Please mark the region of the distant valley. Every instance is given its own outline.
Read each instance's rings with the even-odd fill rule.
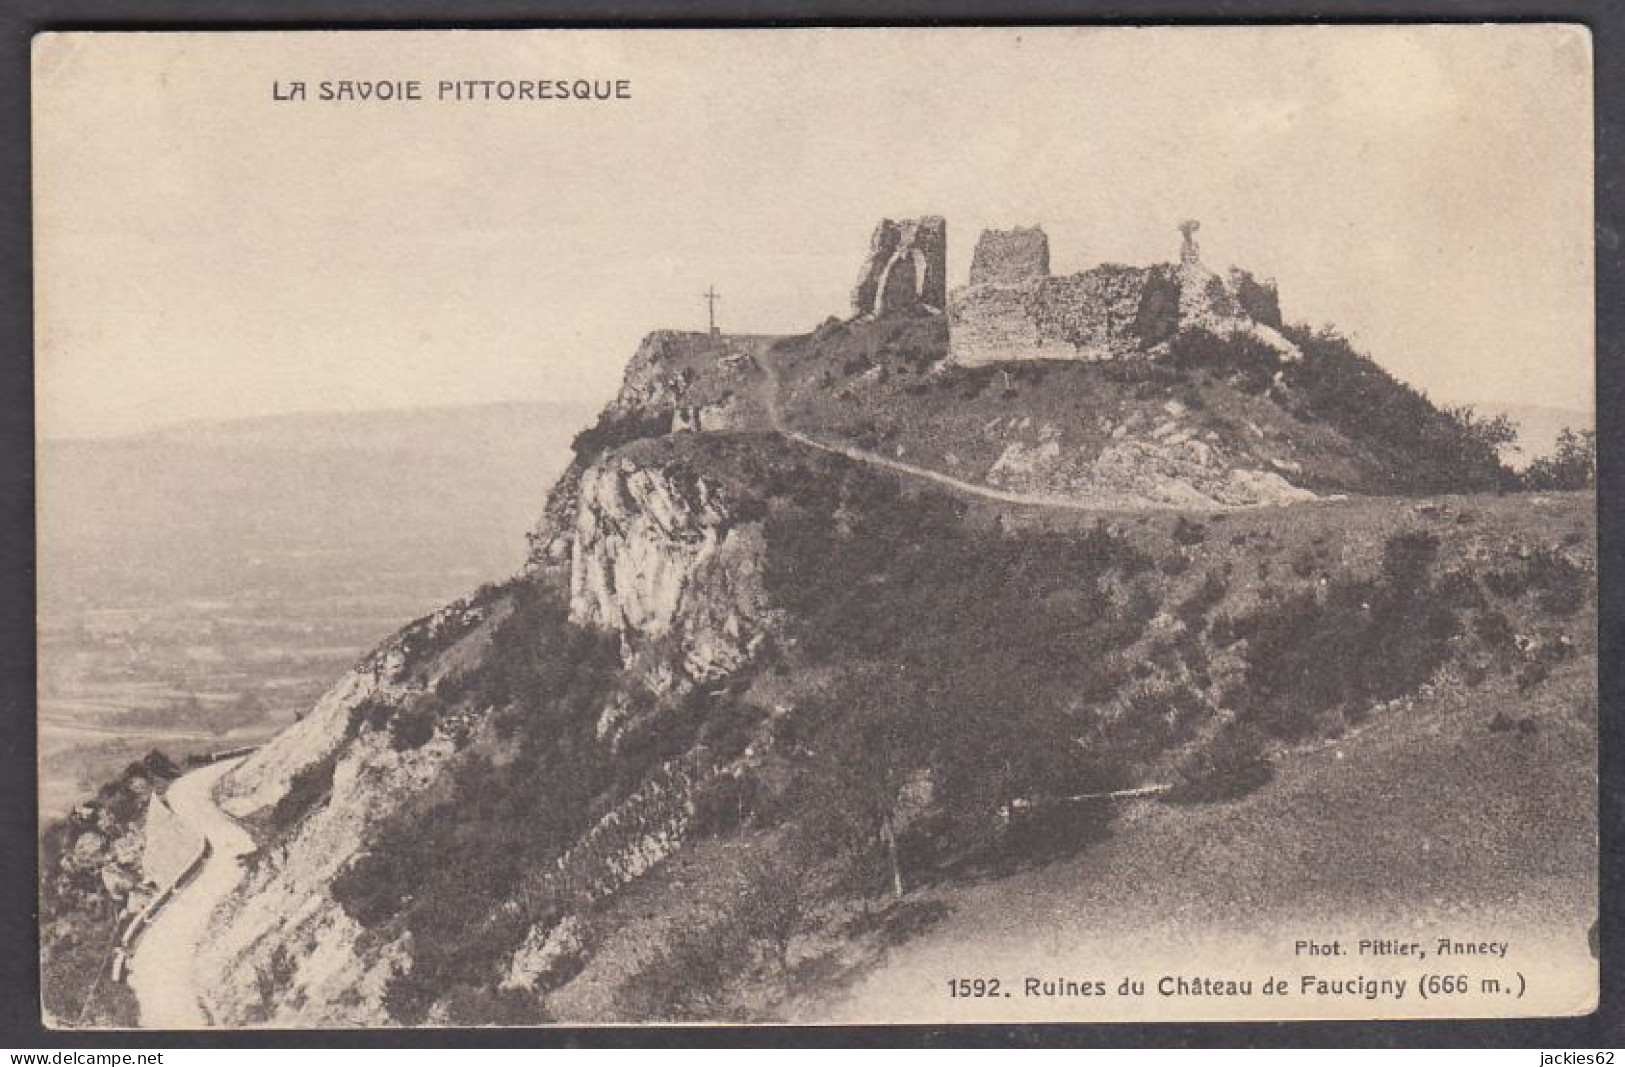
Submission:
[[[524,538],[548,487],[566,463],[571,436],[586,420],[587,408],[541,403],[508,403],[453,408],[297,415],[197,424],[116,438],[42,441],[38,456],[41,815],[50,819],[154,744],[176,756],[257,741],[286,725],[366,650],[407,621],[487,582],[511,577],[524,560]]]

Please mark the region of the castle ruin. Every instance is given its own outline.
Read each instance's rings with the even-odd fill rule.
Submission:
[[[1249,335],[1287,359],[1297,358],[1297,349],[1279,333],[1281,320],[1276,286],[1235,267],[1222,277],[1203,264],[1195,235],[1200,225],[1195,219],[1180,223],[1180,261],[1140,267],[1108,263],[1066,276],[1051,275],[1048,237],[1039,226],[984,231],[976,246],[967,285],[953,290],[948,297],[951,360],[970,365],[1012,360],[1053,359],[1096,361],[1161,355],[1179,332],[1198,329],[1226,337]]]

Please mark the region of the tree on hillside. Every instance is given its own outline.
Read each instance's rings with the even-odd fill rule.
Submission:
[[[854,670],[843,677],[820,703],[819,718],[831,725],[810,742],[812,764],[805,807],[814,820],[813,829],[862,860],[877,843],[883,851],[894,896],[901,897],[907,889],[898,842],[905,790],[927,762],[929,741],[919,715],[915,688],[898,665],[883,664]]]
[[[1303,358],[1282,368],[1305,414],[1323,421],[1374,451],[1385,462],[1386,491],[1410,494],[1482,491],[1513,487],[1516,479],[1499,458],[1502,450],[1515,438],[1515,430],[1505,417],[1481,419],[1469,408],[1441,409],[1419,391],[1398,380],[1332,329],[1314,330],[1301,326],[1284,326],[1281,332],[1300,349]]]
[[[744,872],[744,885],[739,906],[739,926],[742,933],[751,940],[768,948],[774,963],[782,970],[787,967],[790,944],[801,927],[804,917],[802,873],[795,865],[777,856],[767,855],[748,860]]]
[[[1445,415],[1457,424],[1467,445],[1467,450],[1500,457],[1509,449],[1515,449],[1519,434],[1516,425],[1505,413],[1484,419],[1469,405],[1443,408]]]
[[[1525,472],[1523,478],[1525,487],[1529,489],[1550,491],[1586,489],[1596,485],[1596,436],[1593,430],[1575,431],[1566,427],[1560,434],[1553,452],[1534,461]]]

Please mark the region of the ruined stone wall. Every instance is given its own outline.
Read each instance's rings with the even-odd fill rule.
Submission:
[[[1076,274],[1032,280],[1021,286],[980,284],[956,290],[950,301],[950,349],[955,363],[974,364],[1016,359],[1111,360],[1139,355],[1172,337],[1179,325],[1179,292],[1170,266],[1143,268],[1109,264]]]
[[[1206,331],[1222,337],[1249,335],[1288,359],[1299,358],[1296,348],[1280,333],[1281,315],[1276,284],[1234,267],[1221,276],[1201,262],[1196,219],[1180,223],[1180,261],[1141,267],[1106,264],[1069,276],[1050,276],[1048,236],[1038,226],[982,232],[972,259],[969,283],[947,297],[951,361],[968,365],[1027,359],[1109,360],[1155,356],[1182,331]],[[939,278],[946,237],[939,218],[898,222],[884,219],[876,230],[854,300],[857,314],[878,314],[934,299],[935,288],[919,286],[920,277]]]
[[[1041,336],[1072,344],[1079,358],[1091,360],[1115,359],[1138,352],[1143,346],[1137,329],[1142,298],[1149,275],[1148,269],[1108,264],[1074,275],[1046,280],[1039,288],[1031,310]]]
[[[1036,287],[1019,288],[982,285],[957,289],[950,299],[950,357],[955,362],[968,365],[1019,359],[1079,359],[1073,346],[1057,338],[1046,338],[1041,332],[1031,310]]]

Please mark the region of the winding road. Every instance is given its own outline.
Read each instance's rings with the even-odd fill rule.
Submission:
[[[128,981],[138,1001],[140,1024],[147,1029],[192,1029],[210,1026],[210,1019],[201,1004],[192,967],[213,910],[244,877],[238,858],[255,850],[254,840],[244,829],[216,806],[213,796],[217,781],[241,762],[243,756],[206,765],[175,780],[165,797],[177,817],[204,837],[208,850],[202,864],[189,881],[184,881],[138,939],[129,961]]]

